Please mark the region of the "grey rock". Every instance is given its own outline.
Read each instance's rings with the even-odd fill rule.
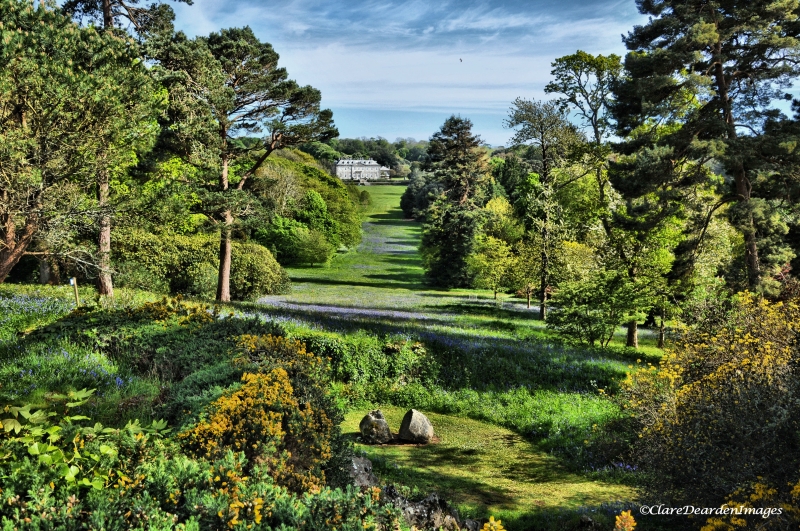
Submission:
[[[372,473],[372,464],[369,459],[362,457],[353,457],[351,467],[349,471],[350,476],[353,480],[353,485],[360,487],[368,487],[377,486],[380,484],[380,480]]]
[[[421,530],[432,530],[457,531],[461,528],[457,511],[435,493],[418,502],[411,502],[400,495],[392,484],[384,489],[384,496],[396,507],[400,509],[407,524]]]
[[[433,426],[425,415],[414,409],[412,409],[407,412],[402,421],[399,433],[399,437],[404,440],[417,443],[428,443],[433,438],[434,434]]]
[[[363,442],[370,444],[383,444],[392,440],[392,435],[388,423],[380,410],[375,410],[368,413],[361,421],[359,426]]]
[[[471,519],[465,519],[462,523],[461,528],[462,530],[471,531],[480,531],[483,527],[480,521]]]

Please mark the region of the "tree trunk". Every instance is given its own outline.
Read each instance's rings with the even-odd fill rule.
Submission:
[[[638,326],[637,321],[633,320],[628,323],[627,328],[627,338],[626,345],[627,347],[638,348]]]
[[[497,291],[495,288],[494,293],[494,299],[497,300]]]
[[[2,248],[0,250],[0,283],[4,282],[10,272],[23,256],[25,252],[31,243],[38,228],[38,218],[34,215],[29,216],[23,229],[21,234],[17,235],[13,216],[3,216],[2,222],[3,236]]]
[[[531,307],[531,294],[529,291],[527,294],[527,308],[530,309]]]
[[[729,81],[725,77],[722,62],[722,46],[719,41],[714,47],[717,60],[715,67],[715,79],[718,89],[719,97],[722,104],[723,116],[727,130],[728,138],[734,141],[738,136],[732,110],[732,103],[729,93]],[[755,230],[752,214],[748,209],[745,225],[742,229],[745,239],[745,263],[750,289],[755,289],[760,282],[761,276]],[[733,173],[738,201],[748,206],[751,196],[751,186],[742,162],[737,162]]]
[[[222,228],[221,233],[219,255],[219,264],[218,283],[216,300],[220,302],[228,302],[231,300],[230,295],[230,276],[232,256],[231,226],[233,219],[230,211],[225,211],[225,223]]]
[[[111,4],[111,0],[102,0],[103,20],[105,30],[113,26],[113,20]]]
[[[745,241],[745,262],[748,280],[748,286],[751,290],[755,290],[758,286],[761,279],[761,275],[756,236],[752,213],[748,210],[744,222],[744,226],[740,227],[742,229]],[[740,165],[734,176],[735,180],[736,190],[740,202],[748,206],[750,199],[751,193],[749,180],[747,179],[745,169]]]
[[[232,211],[226,210],[223,215],[223,224],[221,230],[219,257],[218,282],[216,300],[220,302],[230,302],[230,273],[232,256],[231,228],[233,221]],[[229,171],[228,159],[223,157],[222,171],[220,177],[220,186],[223,191],[228,190],[228,169]]]
[[[104,169],[99,172],[98,193],[98,201],[101,212],[99,239],[99,250],[98,259],[99,273],[97,281],[99,295],[113,297],[113,284],[111,272],[112,268],[111,259],[111,216],[104,211],[107,207],[110,193],[109,178],[107,170]]]
[[[45,285],[50,284],[51,280],[51,267],[48,258],[44,257],[39,260],[39,278],[40,284]]]
[[[539,316],[540,320],[545,321],[547,313],[546,301],[547,299],[547,290],[549,283],[549,254],[548,243],[549,233],[548,229],[549,217],[546,211],[541,232],[542,240],[541,258],[542,266],[540,278],[540,309]]]

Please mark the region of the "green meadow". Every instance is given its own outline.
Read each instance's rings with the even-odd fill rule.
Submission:
[[[332,359],[334,396],[346,414],[341,429],[356,451],[372,459],[376,474],[415,500],[437,491],[453,503],[463,517],[501,519],[507,529],[579,529],[584,515],[610,530],[616,514],[635,506],[641,481],[637,471],[613,454],[616,442],[604,439],[602,428],[624,420],[624,413],[607,397],[635,364],[654,363],[660,355],[646,329],[638,352],[619,347],[592,349],[562,343],[536,319],[536,310],[510,294],[501,294],[497,302],[487,290],[435,290],[426,285],[418,249],[421,226],[404,218],[398,207],[402,186],[368,186],[372,200],[363,225],[363,240],[357,249],[339,253],[328,266],[291,268],[292,293],[265,297],[255,303],[233,303],[220,310],[225,319],[191,328],[181,324],[181,303],[168,303],[166,321],[142,321],[142,303],[159,299],[157,294],[121,289],[112,303],[102,302],[89,287],[81,287],[81,299],[94,310],[69,314],[74,305],[70,287],[3,285],[0,295],[3,311],[0,320],[0,395],[5,403],[46,403],[49,393],[91,388],[99,390],[85,412],[93,419],[114,425],[137,418],[147,423],[164,416],[179,429],[195,421],[197,413],[237,378],[236,368],[224,359],[236,335],[273,333],[300,340],[315,354]],[[413,407],[430,416],[437,438],[433,445],[361,445],[356,428],[362,416],[371,409],[382,408],[395,432],[405,411]],[[642,529],[654,523],[642,520]]]

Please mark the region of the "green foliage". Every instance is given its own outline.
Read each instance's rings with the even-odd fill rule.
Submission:
[[[283,264],[297,263],[297,255],[293,248],[304,236],[302,228],[315,230],[322,233],[330,244],[336,248],[342,245],[352,247],[360,242],[361,205],[369,195],[355,194],[339,180],[320,168],[307,154],[298,151],[286,149],[278,152],[265,163],[256,174],[252,185],[254,192],[270,205],[275,214],[265,226],[255,231],[255,238],[266,247],[277,250],[277,259]]]
[[[343,154],[326,143],[318,142],[311,142],[298,146],[299,149],[309,154],[319,161],[330,164],[335,164],[339,159],[343,158]]]
[[[113,242],[114,254],[121,262],[118,283],[121,287],[148,289],[158,292],[160,288],[171,293],[182,293],[207,297],[213,296],[217,273],[216,239],[205,235],[154,234],[139,230],[131,229],[119,232]],[[232,287],[231,294],[235,300],[251,300],[266,294],[282,293],[289,289],[288,277],[267,249],[255,244],[233,243],[231,274]]]
[[[473,253],[467,259],[467,267],[473,279],[473,286],[480,288],[487,288],[493,290],[496,299],[497,292],[503,289],[508,283],[509,277],[508,273],[513,259],[510,246],[504,241],[491,236],[487,236],[478,240]]]
[[[587,278],[561,283],[553,298],[553,303],[557,308],[548,317],[547,326],[568,339],[593,346],[598,342],[603,348],[610,342],[617,327],[625,322],[643,317],[635,312],[645,304],[640,291],[622,272],[598,270],[588,274]]]
[[[114,472],[113,460],[119,451],[115,448],[121,439],[143,434],[165,434],[166,422],[153,423],[149,428],[142,428],[138,423],[129,423],[122,429],[108,428],[97,422],[92,426],[80,426],[81,421],[89,420],[86,416],[62,414],[56,423],[50,420],[60,415],[50,409],[54,404],[65,412],[84,405],[95,391],[84,390],[72,391],[65,395],[50,394],[51,407],[33,410],[30,405],[15,407],[6,406],[2,413],[2,423],[4,432],[0,437],[0,452],[3,456],[0,462],[6,487],[13,491],[24,485],[24,475],[35,460],[39,470],[37,479],[43,483],[50,483],[50,488],[72,492],[84,488],[102,490],[113,480]]]
[[[149,150],[158,130],[155,119],[165,101],[140,58],[134,41],[126,36],[106,33],[92,26],[80,27],[55,8],[32,8],[28,2],[5,0],[0,5],[0,18],[3,22],[0,58],[0,175],[3,197],[0,203],[0,216],[8,220],[0,229],[0,282],[6,277],[37,235],[52,253],[70,255],[78,247],[72,238],[79,229],[85,230],[96,214],[89,193],[99,171],[116,180],[136,163],[138,155]]]
[[[800,392],[795,372],[798,360],[797,338],[800,316],[796,299],[781,303],[771,303],[742,293],[728,320],[715,329],[700,328],[684,331],[663,359],[660,368],[643,368],[630,374],[622,396],[623,404],[635,414],[640,436],[637,446],[640,462],[652,472],[651,492],[662,500],[716,507],[741,494],[737,489],[749,489],[755,482],[775,486],[785,500],[798,479],[797,472],[800,467],[800,442],[796,420],[800,414]],[[761,496],[754,496],[750,502],[770,503]]]
[[[314,230],[307,232],[298,244],[298,262],[312,265],[319,264],[327,264],[336,252],[336,248],[330,244],[323,234]]]
[[[411,182],[405,190],[400,201],[400,207],[403,211],[406,217],[424,221],[428,207],[440,196],[444,189],[442,184],[432,175],[419,173],[412,178]]]
[[[451,205],[443,199],[433,204],[427,211],[427,222],[424,226],[420,249],[427,277],[432,284],[443,287],[467,287],[472,283],[466,259],[473,251],[476,235],[484,214],[482,210],[467,206]]]
[[[349,487],[345,490],[323,489],[301,495],[295,495],[276,485],[270,475],[270,467],[248,462],[244,455],[229,450],[213,461],[188,457],[169,437],[164,423],[156,423],[146,428],[132,422],[121,429],[109,428],[69,411],[80,407],[92,392],[83,391],[67,396],[51,396],[61,413],[49,409],[7,408],[2,415],[4,428],[0,435],[0,483],[5,501],[0,507],[0,521],[5,529],[75,529],[98,528],[120,531],[135,529],[197,531],[201,529],[327,529],[334,523],[344,529],[380,529],[396,525],[400,514],[391,506],[381,502],[379,489],[363,493]]]
[[[691,202],[698,188],[711,187],[737,205],[729,210],[730,218],[745,239],[745,251],[740,257],[749,289],[763,289],[774,294],[775,286],[761,280],[778,274],[789,254],[788,244],[763,208],[765,203],[754,199],[778,199],[773,193],[776,189],[786,190],[797,185],[789,158],[780,163],[768,154],[787,140],[786,129],[774,136],[769,123],[785,122],[771,102],[784,97],[785,87],[797,76],[800,51],[800,31],[794,22],[797,16],[795,3],[711,5],[701,1],[669,1],[639,4],[640,13],[651,17],[646,25],[637,26],[623,39],[630,52],[625,59],[626,73],[616,87],[612,110],[617,121],[617,135],[629,137],[617,147],[623,155],[639,154],[634,163],[626,159],[610,167],[619,171],[611,182],[626,197],[639,197],[657,190],[664,204],[676,206]],[[728,176],[724,184],[718,182],[706,164],[713,159]],[[781,210],[779,199],[768,210]]]
[[[232,255],[231,276],[231,296],[233,300],[254,300],[264,295],[288,292],[290,286],[290,282],[287,274],[273,257],[269,250],[260,245],[249,243],[234,243]]]

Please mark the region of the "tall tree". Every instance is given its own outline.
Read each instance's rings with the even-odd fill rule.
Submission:
[[[136,47],[129,38],[99,32],[94,28],[81,28],[51,6],[33,9],[28,2],[1,0],[0,12],[5,34],[0,49],[0,209],[0,283],[4,280],[40,232],[56,223],[67,223],[79,216],[97,214],[97,206],[87,205],[79,192],[86,192],[96,176],[98,168],[111,166],[122,172],[136,161],[136,152],[147,148],[156,133],[155,116],[159,109],[158,93],[145,67],[138,59]]]
[[[482,149],[480,137],[472,133],[472,124],[470,120],[452,116],[445,121],[440,130],[431,137],[428,152],[429,157],[425,169],[431,171],[442,190],[439,196],[426,210],[426,218],[420,247],[428,278],[435,284],[448,287],[469,286],[470,280],[466,259],[471,253],[477,229],[483,216],[480,208],[484,200],[484,187],[489,177],[486,156]]]
[[[289,79],[285,69],[278,67],[279,56],[270,44],[261,42],[248,27],[225,29],[206,38],[189,40],[182,34],[177,34],[161,45],[156,57],[160,63],[158,74],[171,93],[170,120],[163,140],[167,149],[181,154],[201,169],[204,211],[220,228],[219,270],[217,300],[229,302],[232,234],[237,218],[252,212],[256,197],[247,191],[252,176],[275,150],[314,141],[326,141],[338,135],[333,123],[331,110],[320,110],[321,92],[309,86],[301,86]],[[245,136],[250,137],[247,143],[240,139]]]
[[[172,31],[172,20],[174,16],[170,7],[162,3],[154,3],[144,7],[139,6],[140,0],[67,0],[62,6],[62,10],[67,14],[79,20],[88,19],[93,22],[101,22],[105,32],[120,28],[126,20],[140,36],[159,31]],[[113,296],[111,244],[112,218],[110,205],[111,197],[111,160],[102,160],[97,169],[97,197],[101,211],[99,222],[98,251],[99,267],[98,280],[98,290],[101,295]],[[176,0],[191,5],[193,0]],[[110,143],[112,139],[106,139]]]
[[[631,197],[644,195],[656,188],[686,189],[708,179],[707,164],[717,162],[731,179],[727,200],[738,202],[730,211],[745,240],[744,259],[750,288],[758,288],[764,273],[759,257],[758,227],[754,218],[752,141],[761,135],[764,119],[771,114],[770,105],[800,71],[800,25],[797,18],[800,8],[796,0],[784,1],[636,0],[640,12],[651,17],[647,24],[635,27],[623,40],[630,52],[625,59],[626,75],[615,89],[616,99],[613,109],[619,136],[634,135],[619,147],[624,153],[647,152],[649,170],[627,180],[621,192]],[[689,172],[684,172],[686,159],[696,162]],[[669,121],[669,134],[656,130]]]
[[[560,206],[556,197],[559,190],[578,179],[573,177],[559,179],[559,171],[568,165],[575,146],[582,142],[581,136],[567,118],[567,112],[561,109],[557,103],[533,101],[519,98],[513,104],[505,126],[516,130],[512,140],[513,144],[531,144],[537,148],[539,155],[533,162],[534,173],[521,183],[521,192],[517,205],[522,211],[528,228],[538,233],[536,241],[540,246],[540,283],[539,288],[540,308],[539,319],[546,320],[548,295],[550,284],[552,253],[561,234]]]
[[[585,128],[591,131],[587,153],[591,162],[595,164],[595,174],[598,186],[601,217],[604,229],[610,237],[607,190],[608,184],[605,169],[610,149],[606,142],[611,125],[609,106],[612,101],[612,88],[622,71],[621,58],[613,54],[606,56],[600,55],[594,56],[580,50],[574,54],[558,58],[552,63],[554,80],[546,85],[545,93],[561,94],[556,100],[562,108],[574,112],[582,121]]]
[[[585,128],[591,132],[586,155],[589,162],[595,165],[595,174],[599,195],[600,219],[610,247],[616,255],[615,261],[628,265],[623,269],[628,273],[630,282],[636,282],[634,273],[638,268],[633,264],[640,258],[630,243],[636,239],[627,238],[624,231],[614,230],[609,199],[607,163],[611,150],[607,142],[609,130],[612,126],[609,108],[613,101],[612,89],[619,80],[622,70],[620,57],[612,54],[608,56],[599,55],[595,56],[579,50],[574,54],[558,58],[552,63],[553,69],[550,73],[556,78],[545,87],[545,92],[561,94],[557,100],[563,107],[571,110],[581,119]],[[638,347],[638,329],[636,320],[627,323],[627,347]]]

